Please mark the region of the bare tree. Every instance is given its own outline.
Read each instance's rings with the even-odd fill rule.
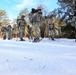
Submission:
[[[18,17],[18,19],[22,16],[20,15],[25,15],[25,18],[27,22],[28,20],[28,9],[26,8],[24,8],[20,13]]]

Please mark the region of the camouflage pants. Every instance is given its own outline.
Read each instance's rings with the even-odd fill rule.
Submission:
[[[25,32],[25,28],[24,27],[20,27],[19,30],[19,37],[22,38],[24,37]]]
[[[12,31],[11,31],[9,32],[8,33],[8,39],[12,39]]]
[[[40,34],[40,29],[39,25],[34,25],[36,34],[35,34],[34,38],[39,38]]]
[[[49,38],[54,38],[55,36],[55,31],[53,30],[49,30]]]
[[[3,32],[2,35],[3,35],[3,39],[6,39],[6,32]]]

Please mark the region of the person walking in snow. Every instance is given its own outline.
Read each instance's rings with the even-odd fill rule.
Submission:
[[[49,31],[49,39],[52,38],[50,39],[54,40],[55,34],[55,25],[53,21],[51,21],[53,22],[48,25]]]
[[[4,26],[1,28],[3,39],[4,41],[6,39],[7,29],[7,28],[8,27]]]
[[[8,40],[12,39],[12,26],[10,25],[8,25],[7,28]]]
[[[25,18],[25,15],[23,15],[22,14],[21,19],[20,18],[17,22],[19,30],[19,36],[21,41],[24,41],[23,36],[24,38],[25,32],[25,30],[26,22],[24,18]]]
[[[42,15],[41,17],[42,13],[40,8],[37,9],[37,10],[33,8],[30,14],[31,16],[29,17],[30,21],[30,24],[31,22],[33,26],[34,24],[35,29],[35,33],[36,31],[33,42],[39,42],[40,41],[39,36],[40,38],[40,23],[41,19]]]
[[[32,38],[32,25],[29,25],[28,28],[28,36],[30,42]]]

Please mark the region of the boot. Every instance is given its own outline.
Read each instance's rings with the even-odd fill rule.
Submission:
[[[33,41],[34,42],[39,42],[41,40],[39,38],[35,38]]]
[[[20,38],[20,41],[26,41],[22,38]]]
[[[54,41],[54,38],[51,39]]]
[[[6,36],[4,36],[3,39],[4,41],[6,38]]]
[[[33,42],[37,42],[37,40],[38,39],[34,38]]]

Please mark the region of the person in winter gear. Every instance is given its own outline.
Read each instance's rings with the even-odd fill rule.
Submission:
[[[8,27],[4,26],[1,28],[3,39],[4,41],[6,38],[7,28]]]
[[[49,39],[52,38],[50,39],[54,40],[55,34],[55,26],[53,22],[48,25],[49,31]]]
[[[26,17],[23,15],[22,14],[21,19],[20,18],[17,22],[19,30],[19,36],[21,41],[25,41],[24,40],[23,38],[25,34],[25,30],[26,22],[24,18]]]
[[[30,42],[32,38],[32,25],[29,25],[28,28],[28,36]]]
[[[30,24],[31,22],[33,26],[34,25],[35,30],[36,34],[35,34],[33,42],[37,42],[41,39],[39,39],[40,35],[40,23],[39,23],[41,20],[42,14],[41,9],[38,9],[36,10],[33,8],[30,14],[32,16],[29,17],[30,21]]]
[[[8,25],[7,28],[8,40],[12,39],[12,26],[10,25]]]

